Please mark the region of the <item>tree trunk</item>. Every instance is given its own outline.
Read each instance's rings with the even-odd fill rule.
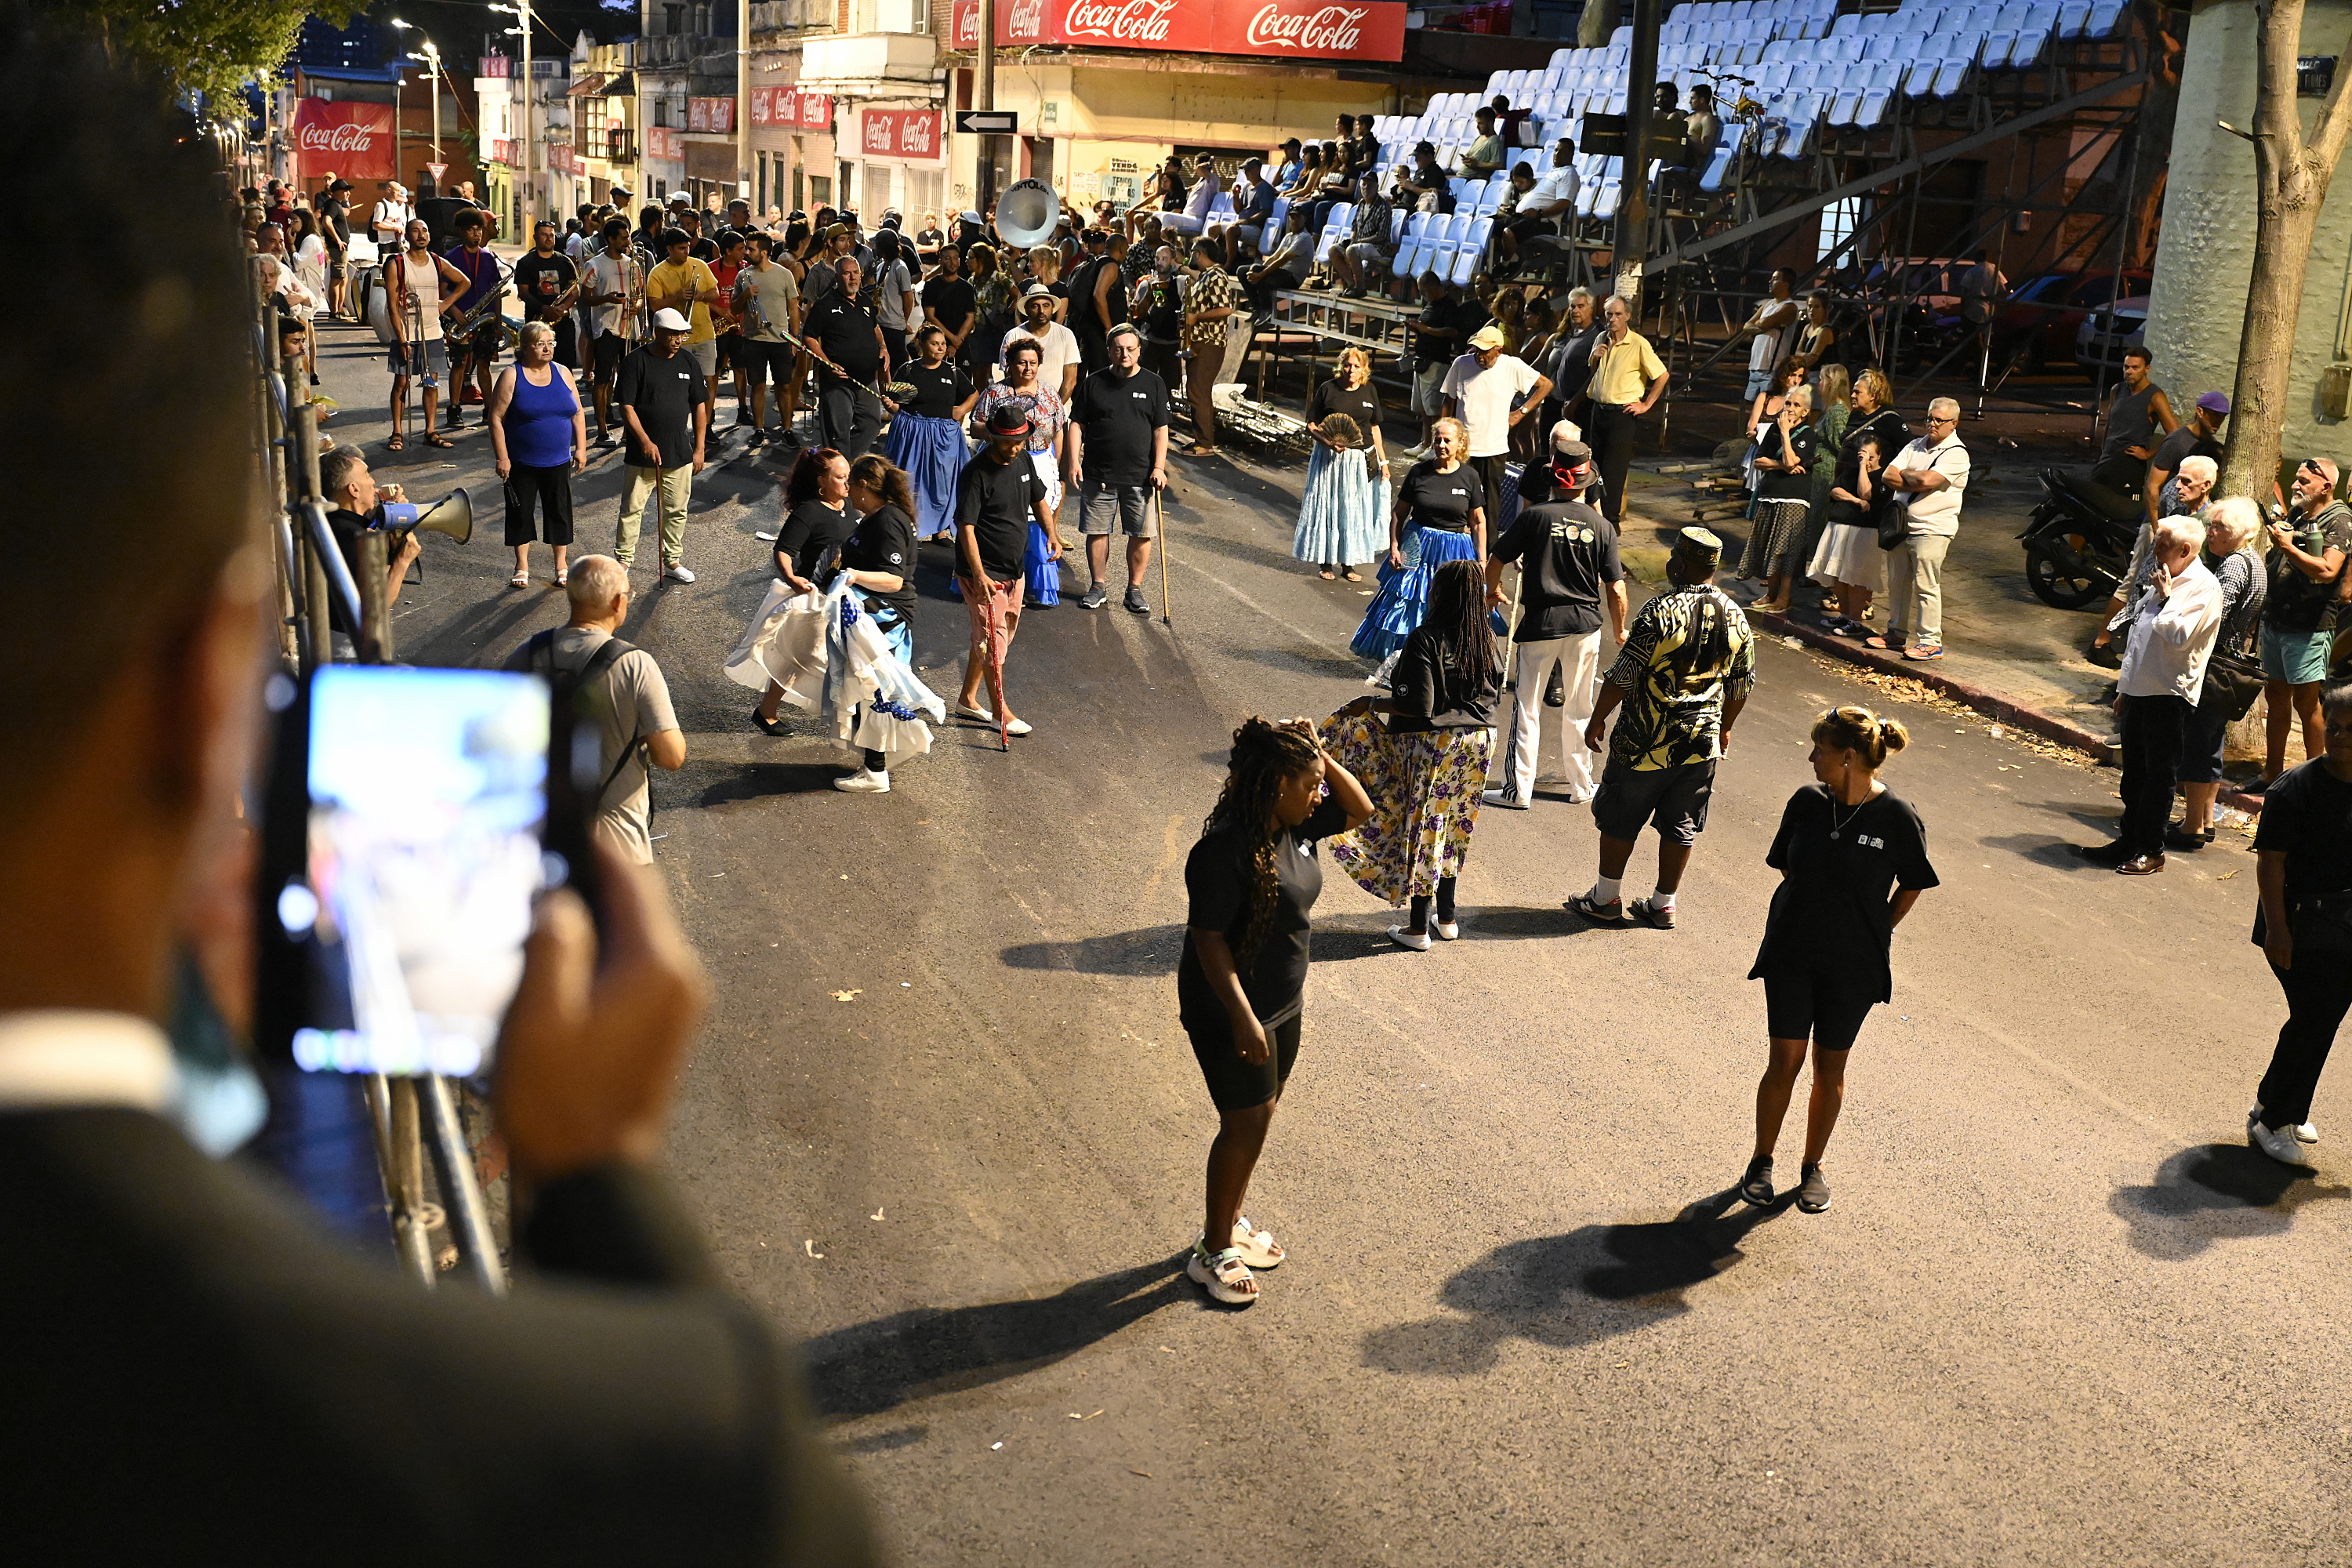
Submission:
[[[1621,0],[1587,0],[1578,21],[1578,47],[1586,48],[1601,47],[1608,45],[1612,34],[1620,23]]]
[[[2295,65],[2301,44],[2304,0],[2273,0],[2258,5],[2258,80],[2253,137],[2258,199],[2256,243],[2244,316],[2221,493],[2268,501],[2278,468],[2294,342],[2315,226],[2349,129],[2342,108],[2352,72],[2340,70],[2305,144],[2297,100]]]

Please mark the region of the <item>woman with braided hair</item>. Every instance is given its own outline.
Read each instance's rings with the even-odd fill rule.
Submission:
[[[1190,905],[1178,980],[1179,1013],[1221,1120],[1207,1163],[1205,1225],[1186,1269],[1220,1303],[1246,1307],[1260,1291],[1251,1269],[1276,1268],[1286,1255],[1269,1233],[1252,1226],[1240,1211],[1273,1114],[1299,1047],[1312,908],[1323,883],[1315,847],[1321,839],[1360,826],[1371,816],[1371,802],[1354,776],[1323,753],[1308,720],[1278,724],[1253,716],[1235,731],[1228,777],[1185,866]]]

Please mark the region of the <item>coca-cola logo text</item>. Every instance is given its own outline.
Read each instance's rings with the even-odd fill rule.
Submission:
[[[1044,35],[1043,0],[1015,0],[1008,14],[1007,31],[1013,38],[1026,40],[1041,39]]]
[[[1360,6],[1327,5],[1310,14],[1287,13],[1277,0],[1274,0],[1253,14],[1246,31],[1246,42],[1253,47],[1272,47],[1314,52],[1342,52],[1356,49],[1367,8]]]
[[[1125,0],[1115,5],[1099,0],[1074,0],[1065,17],[1066,36],[1097,37],[1124,43],[1159,44],[1168,41],[1174,0]]]
[[[355,123],[347,122],[331,126],[307,124],[299,127],[299,145],[305,152],[366,152],[373,146],[373,128]]]

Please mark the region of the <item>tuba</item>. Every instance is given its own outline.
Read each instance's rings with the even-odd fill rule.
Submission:
[[[1060,202],[1050,186],[1034,177],[1021,180],[1006,189],[999,198],[994,212],[994,228],[1006,246],[1025,249],[1049,242],[1056,232],[1062,218]]]

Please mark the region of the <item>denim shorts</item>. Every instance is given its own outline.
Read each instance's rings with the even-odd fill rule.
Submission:
[[[1086,535],[1107,535],[1114,531],[1114,523],[1129,537],[1148,539],[1154,537],[1149,485],[1115,485],[1087,478],[1082,489],[1081,532]]]
[[[2265,624],[2260,633],[2260,656],[2263,675],[2269,679],[2301,685],[2323,682],[2326,678],[2334,634],[2326,630],[2309,632],[2284,631]]]

